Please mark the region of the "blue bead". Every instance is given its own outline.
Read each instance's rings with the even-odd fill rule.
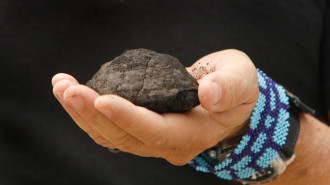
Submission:
[[[266,139],[267,139],[267,135],[263,132],[261,132],[258,137],[257,140],[256,140],[251,148],[251,151],[255,153],[260,152],[260,148],[262,148],[264,144]]]
[[[248,167],[240,171],[236,172],[236,175],[241,179],[243,179],[251,177],[252,175],[257,173],[257,172],[254,168]]]
[[[226,170],[221,171],[214,173],[219,177],[226,180],[233,180],[233,178],[230,174],[230,171]]]
[[[242,137],[242,139],[237,147],[235,148],[234,153],[237,154],[237,155],[241,153],[242,151],[247,145],[250,140],[251,137],[248,135],[246,135]]]
[[[275,159],[275,158],[279,156],[278,152],[272,148],[267,148],[261,157],[259,157],[259,158],[256,162],[257,165],[264,169],[265,168],[267,168]]]
[[[246,167],[251,161],[251,156],[246,156],[244,157],[238,162],[231,167],[232,169],[236,170],[240,170]]]
[[[207,163],[207,161],[202,154],[194,158],[189,164],[197,170],[204,172],[211,172],[215,174],[219,177],[227,180],[231,180],[239,178],[247,178],[258,172],[254,167],[258,166],[263,169],[269,166],[275,158],[279,156],[279,152],[285,143],[288,133],[290,124],[287,120],[289,117],[288,108],[289,110],[289,99],[286,94],[284,88],[276,83],[259,69],[257,68],[259,88],[259,98],[250,118],[250,123],[248,132],[243,137],[239,144],[228,158],[219,164],[213,166]]]

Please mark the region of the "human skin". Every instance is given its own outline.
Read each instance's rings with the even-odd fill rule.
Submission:
[[[242,52],[235,50],[224,50],[205,56],[187,69],[199,82],[198,93],[201,105],[185,113],[170,113],[158,114],[145,108],[137,106],[122,98],[114,95],[100,95],[85,85],[80,85],[74,77],[61,73],[54,76],[52,80],[54,94],[59,101],[80,128],[84,130],[96,143],[105,147],[114,148],[137,155],[147,157],[161,157],[175,165],[183,165],[187,163],[200,153],[221,141],[235,136],[245,128],[251,113],[257,101],[259,92],[256,69],[249,57]],[[329,128],[309,115],[302,115],[302,130],[298,139],[297,148],[297,159],[279,179],[272,182],[273,184],[277,182],[295,184],[297,177],[313,179],[315,185],[317,174],[318,170],[329,168],[330,164],[325,167],[326,159],[322,161],[320,157],[324,157],[329,150],[329,146],[322,146],[327,144],[319,141],[330,141],[330,133]],[[309,162],[311,155],[316,156],[320,165]],[[311,165],[312,170],[305,170],[305,175],[301,171],[306,163]],[[302,184],[308,181],[298,181]],[[313,131],[313,135],[306,131]],[[304,125],[304,121],[309,123]]]
[[[272,182],[266,184],[269,185],[309,185],[326,185],[330,184],[330,159],[329,161],[330,153],[330,127],[316,119],[312,116],[308,114],[300,114],[300,118],[301,126],[300,131],[295,149],[296,154],[296,158],[293,163],[289,165],[285,172],[275,180]]]

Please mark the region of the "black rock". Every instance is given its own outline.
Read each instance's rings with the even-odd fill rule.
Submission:
[[[191,109],[199,104],[198,93],[198,83],[186,70],[184,66],[175,57],[165,54],[158,53],[147,49],[133,49],[125,51],[125,52],[111,61],[103,64],[98,72],[88,81],[86,85],[92,88],[100,94],[115,94],[127,99],[138,106],[142,106],[159,113],[170,112],[183,112]]]

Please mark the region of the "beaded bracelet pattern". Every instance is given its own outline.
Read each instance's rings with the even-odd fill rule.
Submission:
[[[288,121],[289,116],[289,100],[283,87],[279,85],[275,82],[259,69],[257,69],[259,89],[259,98],[250,118],[250,123],[248,131],[242,138],[239,144],[230,155],[230,156],[220,163],[221,164],[213,165],[209,164],[202,153],[189,162],[188,164],[198,171],[215,174],[220,178],[228,180],[243,179],[248,178],[269,166],[273,162],[275,158],[279,156],[279,152],[285,143],[290,125]]]

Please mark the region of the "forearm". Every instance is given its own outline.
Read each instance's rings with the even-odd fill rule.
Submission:
[[[296,158],[294,162],[290,165],[282,175],[275,180],[266,185],[308,185],[312,184],[317,185],[321,185],[330,184],[330,162],[329,158],[330,148],[330,127],[321,122],[310,115],[306,114],[301,114],[300,116],[301,128],[295,149],[296,153]]]

